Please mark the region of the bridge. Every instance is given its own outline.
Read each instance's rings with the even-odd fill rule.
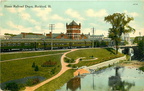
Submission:
[[[117,50],[121,53],[125,53],[124,54],[130,55],[130,57],[136,58],[137,55],[135,54],[139,53],[138,46],[134,44],[132,45],[119,46],[119,49]],[[115,48],[114,47],[114,49],[115,49]],[[130,60],[131,60],[131,59],[130,58]]]
[[[138,45],[135,44],[131,45],[119,46],[119,48],[129,48],[138,47],[136,46]]]

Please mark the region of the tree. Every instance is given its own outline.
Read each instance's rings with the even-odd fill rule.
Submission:
[[[14,34],[6,33],[3,35],[10,35],[12,37],[17,35]]]
[[[132,17],[127,16],[123,13],[114,13],[114,14],[106,16],[104,19],[104,21],[105,21],[111,24],[112,26],[113,27],[109,28],[109,33],[108,37],[115,41],[116,50],[116,54],[118,54],[118,48],[119,44],[121,41],[121,35],[127,33],[133,32],[136,30],[127,24],[129,23],[129,22],[135,19]]]
[[[33,69],[35,66],[35,62],[33,62],[32,67]]]
[[[97,39],[95,42],[94,40],[94,47],[100,47],[100,43]]]
[[[34,70],[37,71],[39,70],[38,66],[36,65]]]
[[[55,74],[56,68],[53,68],[51,71],[52,74]]]
[[[106,47],[106,42],[103,40],[102,40],[100,45],[102,46],[100,47]]]
[[[138,48],[140,52],[139,53],[139,57],[142,58],[144,57],[144,36],[140,38],[142,39],[138,41]]]

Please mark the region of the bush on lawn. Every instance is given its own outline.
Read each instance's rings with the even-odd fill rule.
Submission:
[[[58,62],[53,62],[50,60],[45,62],[40,66],[45,67],[52,67],[56,65],[57,63]]]
[[[18,84],[14,82],[10,82],[12,83],[7,83],[5,87],[6,90],[14,91],[18,91],[19,89]]]
[[[41,81],[37,78],[33,78],[35,79],[28,79],[26,83],[27,86],[31,86],[36,84],[40,82]]]

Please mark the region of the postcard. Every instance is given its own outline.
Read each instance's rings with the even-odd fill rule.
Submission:
[[[57,0],[53,1],[47,0],[42,1],[38,0],[24,0],[20,1],[12,0],[2,0],[0,3],[0,36],[1,44],[0,77],[0,91],[71,91],[140,91],[144,91],[144,22],[144,0],[73,0]]]

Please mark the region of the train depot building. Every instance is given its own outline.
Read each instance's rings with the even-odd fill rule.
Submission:
[[[85,34],[81,33],[81,29],[82,25],[80,23],[78,24],[73,20],[70,24],[66,23],[66,33],[53,33],[51,32],[47,34],[30,33],[26,33],[22,32],[21,34],[16,35],[12,35],[12,36],[5,39],[3,38],[1,41],[1,51],[21,50],[32,50],[55,49],[61,49],[76,48],[80,48],[95,47],[99,46],[99,42],[103,42],[100,44],[105,44],[102,46],[108,46],[110,42],[110,39],[108,38],[104,38],[104,35],[95,35]]]

